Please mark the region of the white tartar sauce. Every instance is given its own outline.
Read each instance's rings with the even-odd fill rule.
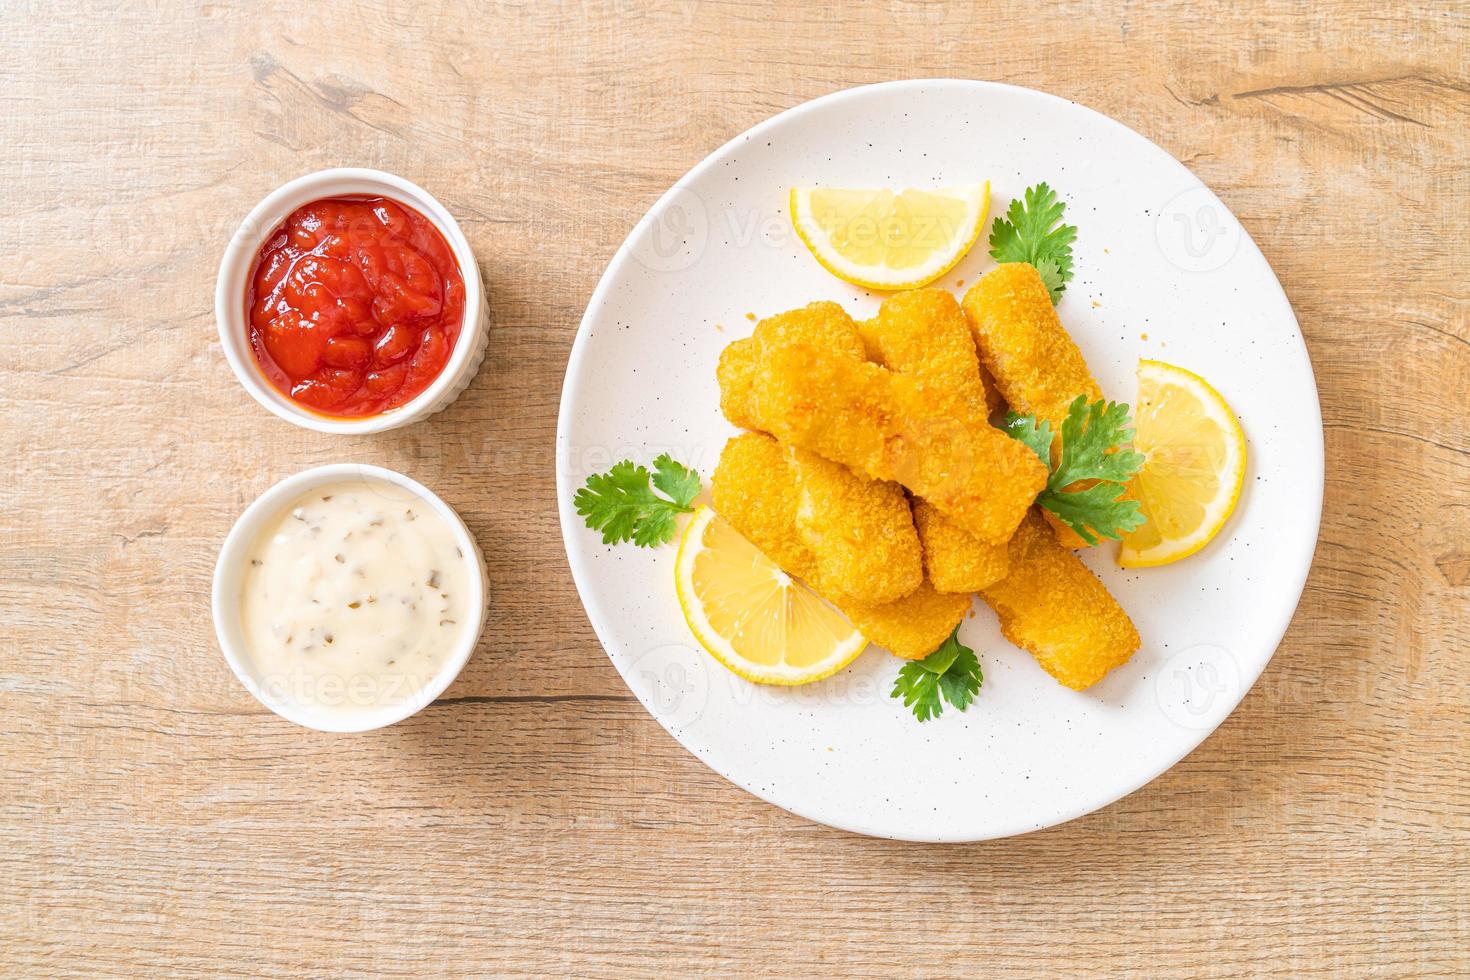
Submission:
[[[380,480],[351,480],[312,489],[285,507],[281,515],[258,536],[249,552],[240,596],[241,620],[246,649],[268,698],[357,712],[414,698],[437,674],[481,615],[482,594],[471,594],[470,556],[463,553],[449,524],[431,505],[405,488]]]

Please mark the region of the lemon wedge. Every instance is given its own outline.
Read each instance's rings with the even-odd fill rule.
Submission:
[[[792,187],[790,194],[790,210],[795,231],[819,263],[830,272],[849,283],[880,290],[899,290],[920,287],[940,277],[956,265],[978,238],[989,209],[989,182],[931,190],[847,189],[816,187]]]
[[[806,684],[829,676],[856,659],[868,641],[838,612],[803,585],[789,577],[707,506],[698,507],[682,536],[676,560],[676,589],[678,600],[691,631],[708,652],[737,675],[757,683],[784,685]]]
[[[1139,361],[1134,447],[1148,457],[1130,485],[1129,494],[1139,500],[1149,522],[1124,536],[1117,563],[1128,569],[1173,563],[1202,549],[1220,530],[1238,502],[1247,463],[1244,433],[1226,402],[1204,379],[1185,369],[1154,360]]]

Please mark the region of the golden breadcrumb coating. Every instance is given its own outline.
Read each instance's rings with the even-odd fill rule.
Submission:
[[[858,324],[870,359],[893,371],[923,381],[936,399],[945,399],[954,413],[983,420],[989,416],[985,384],[981,377],[973,336],[958,302],[946,291],[929,288],[896,293],[883,302],[876,318]]]
[[[869,640],[907,658],[924,657],[938,647],[960,621],[971,604],[968,596],[940,595],[924,580],[912,593],[891,603],[865,603],[840,600],[826,590],[819,563],[798,526],[801,493],[787,449],[763,433],[746,433],[728,440],[711,481],[711,491],[716,512],[788,574],[800,579],[842,611]]]
[[[922,579],[922,553],[905,496],[898,484],[874,482],[813,454],[793,451],[789,465],[799,493],[797,528],[818,566],[803,577],[820,580],[823,592],[830,597],[870,603],[890,602],[913,591]],[[762,350],[793,343],[811,343],[860,361],[864,354],[861,337],[851,317],[835,302],[819,302],[760,320],[751,338],[730,344],[722,355],[718,371],[723,411],[734,424],[759,429],[748,408],[755,363]]]
[[[894,601],[916,590],[923,579],[922,553],[904,492],[895,484],[870,481],[808,452],[788,449],[764,433],[746,433],[728,440],[711,484],[715,510],[786,572],[807,582],[829,601],[874,604]]]
[[[957,417],[986,422],[997,398],[983,380],[971,331],[958,303],[946,290],[920,289],[895,294],[884,301],[876,318],[858,324],[870,360],[924,383],[928,392]],[[914,499],[915,522],[924,551],[926,570],[936,589],[942,592],[973,592],[999,579],[1006,571],[1006,545],[1002,542],[981,542],[922,498]]]
[[[865,351],[862,339],[855,322],[840,304],[830,301],[817,301],[804,307],[771,316],[757,323],[752,336],[765,348],[801,343],[823,346],[856,359],[863,358]]]
[[[1103,397],[1076,344],[1065,331],[1039,273],[1028,263],[1005,263],[986,274],[965,294],[963,305],[980,357],[1011,410],[1049,421],[1058,430],[1072,401],[1085,394],[1090,402]]]
[[[831,600],[887,604],[917,590],[924,576],[922,551],[905,492],[897,483],[870,480],[804,449],[787,450],[798,489],[797,528],[817,563],[815,577]]]
[[[720,409],[727,419],[736,426],[749,429],[758,427],[750,413],[751,395],[759,348],[758,342],[752,337],[735,341],[726,346],[719,357],[716,374],[720,391]]]
[[[816,587],[816,560],[797,530],[800,492],[790,468],[787,451],[771,437],[762,433],[746,432],[727,441],[711,480],[711,494],[715,511],[785,572]]]
[[[810,450],[875,480],[894,480],[925,499],[983,542],[1005,542],[1045,483],[1047,470],[1029,449],[980,420],[956,418],[916,380],[814,345],[794,344],[763,351],[756,367],[749,408],[759,427],[791,445]]]
[[[990,374],[983,361],[977,365],[985,391],[986,401],[987,417],[996,417],[1005,404],[999,392],[994,379]]]
[[[973,593],[997,581],[1006,574],[1008,567],[1008,546],[1004,544],[989,544],[981,541],[947,518],[925,500],[917,498],[912,501],[914,521],[923,550],[925,571],[936,590],[947,593]]]
[[[760,320],[751,337],[733,342],[722,353],[716,370],[721,393],[721,411],[731,423],[742,428],[758,429],[749,407],[755,367],[761,352],[775,346],[793,343],[808,343],[859,359],[865,356],[862,338],[855,323],[839,304],[829,301],[821,301]]]
[[[913,593],[892,603],[876,605],[834,603],[869,641],[904,659],[922,659],[937,649],[964,618],[973,604],[970,594],[939,593],[926,579]]]
[[[1006,263],[986,274],[966,293],[963,306],[983,362],[998,389],[1013,411],[1049,421],[1057,434],[1071,404],[1080,394],[1091,402],[1103,397],[1077,346],[1063,328],[1040,274],[1029,263]],[[1059,540],[1068,548],[1088,547],[1087,543],[1066,525],[1048,513],[1047,519],[1057,531]]]
[[[1015,645],[1030,652],[1047,672],[1068,688],[1082,690],[1097,682],[1110,670],[1128,661],[1141,643],[1132,621],[1103,585],[1076,555],[1061,545],[1049,524],[1033,509],[1021,523],[1009,544],[1009,571],[1003,579],[980,591],[982,597],[998,615],[1003,635]]]

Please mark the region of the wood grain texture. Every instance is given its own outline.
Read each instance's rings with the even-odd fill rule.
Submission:
[[[1464,3],[1113,3],[826,6],[722,0],[300,4],[14,3],[0,7],[0,460],[0,972],[173,973],[834,974],[1460,976],[1470,973],[1470,691],[1464,667],[1470,650],[1470,248],[1470,17]],[[778,110],[855,83],[924,75],[990,78],[1049,90],[1117,117],[1185,161],[1240,217],[1278,273],[1302,323],[1319,382],[1327,437],[1328,489],[1317,559],[1292,629],[1261,681],[1216,735],[1155,783],[1088,818],[1018,839],[965,847],[888,844],[809,825],[730,786],[675,744],[628,694],[595,640],[568,576],[555,516],[553,438],[559,387],[578,317],[614,248],[661,191],[720,142]],[[496,598],[482,647],[446,698],[407,723],[366,738],[329,737],[294,728],[259,707],[228,673],[213,640],[207,594],[217,546],[242,507],[282,475],[339,458],[399,467],[442,492],[487,546]],[[212,292],[218,254],[243,213],[280,181],[322,166],[376,165],[420,181],[460,217],[489,282],[494,326],[483,372],[451,410],[406,431],[341,442],[269,419],[232,380],[214,335]]]

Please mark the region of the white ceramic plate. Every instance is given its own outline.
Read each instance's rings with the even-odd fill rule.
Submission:
[[[1292,617],[1314,552],[1323,487],[1322,429],[1312,370],[1292,311],[1267,262],[1227,208],[1179,163],[1142,136],[1084,107],[1032,90],[972,81],[908,81],[843,91],[777,115],[717,150],[661,198],[616,254],[590,302],[570,356],[558,426],[558,496],[569,563],[593,627],[629,687],[673,736],[715,770],[756,795],[815,821],[871,835],[934,841],[986,839],[1047,827],[1100,808],[1167,770],[1223,721],[1263,670]],[[1113,565],[1114,545],[1094,549],[1085,558],[1135,620],[1144,642],[1134,659],[1084,694],[1064,689],[1000,636],[992,614],[980,603],[960,633],[981,659],[986,682],[970,710],[921,724],[887,693],[901,663],[877,648],[828,681],[792,690],[759,687],[738,679],[700,650],[685,627],[671,583],[676,548],[605,547],[574,511],[572,496],[587,476],[626,456],[646,463],[665,450],[709,476],[732,429],[719,413],[715,366],[723,345],[750,332],[750,320],[823,298],[840,301],[857,317],[870,316],[882,298],[839,281],[820,268],[794,236],[785,208],[791,184],[922,186],[966,183],[990,179],[993,217],[1029,185],[1047,180],[1067,201],[1066,220],[1078,226],[1075,273],[1058,311],[1107,394],[1132,403],[1137,360],[1155,357],[1200,372],[1231,402],[1247,434],[1251,460],[1240,505],[1218,538],[1199,555],[1165,568],[1124,573]],[[954,289],[990,268],[988,227],[974,251],[938,284]]]

